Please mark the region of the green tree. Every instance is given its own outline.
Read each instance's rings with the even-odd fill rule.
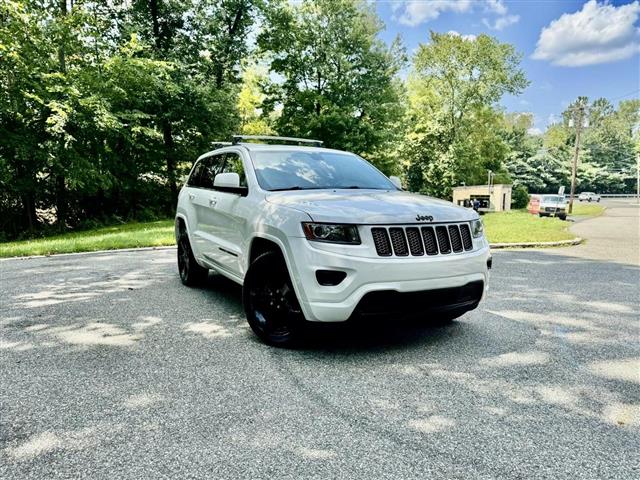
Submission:
[[[401,86],[395,77],[404,62],[404,53],[398,40],[389,47],[376,37],[383,27],[371,4],[356,0],[308,0],[297,4],[285,4],[269,13],[263,30],[258,37],[258,45],[270,62],[270,71],[281,79],[266,87],[265,113],[280,107],[281,113],[275,123],[276,130],[283,135],[317,138],[325,141],[327,146],[351,151],[366,156],[383,168],[385,162],[375,162],[385,156],[380,154],[398,138],[397,127],[402,117]]]
[[[411,126],[406,139],[405,155],[410,165],[417,163],[422,165],[423,176],[420,189],[428,193],[440,196],[449,196],[453,186],[460,183],[482,183],[488,169],[498,173],[497,181],[508,181],[508,174],[504,168],[503,163],[509,148],[500,136],[500,126],[503,122],[501,113],[495,107],[504,94],[518,94],[529,84],[519,66],[520,57],[511,45],[501,43],[485,34],[474,38],[464,38],[459,35],[431,33],[429,44],[421,44],[413,60],[413,69],[409,82],[409,108],[407,124]]]

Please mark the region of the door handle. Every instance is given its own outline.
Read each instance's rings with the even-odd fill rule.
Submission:
[[[209,206],[214,208],[217,203],[217,198],[210,198],[209,201]]]
[[[192,201],[195,199],[195,194],[189,193],[188,196],[189,200]]]

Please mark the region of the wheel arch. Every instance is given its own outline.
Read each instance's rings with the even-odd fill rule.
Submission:
[[[188,221],[183,214],[177,214],[175,218],[175,226],[174,226],[176,242],[179,240],[179,235],[182,227],[190,238],[190,231]]]
[[[259,236],[255,236],[251,241],[247,261],[248,262],[247,269],[255,259],[262,254],[271,251],[278,253],[286,263],[286,260],[282,246],[274,239]]]

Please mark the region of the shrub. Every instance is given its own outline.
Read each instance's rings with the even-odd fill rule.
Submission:
[[[511,205],[513,209],[522,209],[527,207],[529,201],[529,197],[528,190],[524,185],[518,185],[513,189],[512,196]]]

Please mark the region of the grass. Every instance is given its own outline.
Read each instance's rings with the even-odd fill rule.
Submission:
[[[571,223],[552,217],[540,217],[529,213],[524,210],[511,210],[513,211],[486,214],[482,217],[487,237],[491,243],[547,242],[573,239],[576,236],[567,231]]]
[[[175,244],[173,220],[158,221],[141,223],[130,223],[90,230],[65,234],[30,240],[0,243],[0,257],[40,255],[47,255],[57,253],[66,253],[127,248],[171,245]]]
[[[580,203],[574,200],[573,210],[572,215],[579,216],[598,216],[602,214],[606,208],[601,205],[596,203]]]
[[[0,243],[0,257],[42,255],[126,248],[175,245],[173,220],[164,220],[151,222],[123,224],[91,230],[16,242]],[[515,210],[510,212],[490,213],[483,216],[486,234],[491,243],[545,242],[571,239],[575,236],[568,231],[570,223],[549,217],[542,218],[530,214],[523,210]],[[594,216],[601,215],[605,209],[601,205],[575,203],[574,208],[574,216]]]

